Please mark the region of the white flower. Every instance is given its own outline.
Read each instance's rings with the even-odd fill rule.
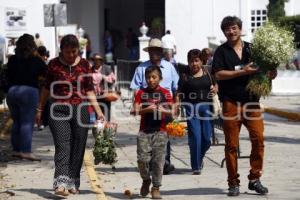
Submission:
[[[279,64],[287,61],[295,51],[294,37],[293,33],[289,31],[284,28],[275,26],[273,23],[269,22],[259,28],[255,33],[254,38],[252,42],[251,53],[253,60],[257,65],[261,67],[262,70],[266,71],[271,68],[278,68]]]

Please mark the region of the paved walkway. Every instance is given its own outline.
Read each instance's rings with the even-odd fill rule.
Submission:
[[[249,159],[239,159],[239,171],[241,175],[241,195],[234,199],[285,199],[294,200],[299,199],[300,193],[300,153],[299,148],[300,142],[299,123],[267,114],[265,114],[265,165],[262,180],[269,188],[270,194],[266,196],[257,195],[247,189],[247,176],[249,168]],[[116,141],[118,148],[118,162],[114,171],[110,166],[100,164],[91,169],[91,167],[83,167],[81,175],[82,195],[72,195],[67,199],[110,199],[114,200],[121,199],[128,199],[129,197],[124,195],[124,190],[129,190],[132,194],[131,199],[144,199],[138,196],[141,183],[137,168],[136,157],[136,134],[138,130],[138,118],[129,116],[127,111],[120,102],[117,106],[124,108],[113,117],[118,117],[119,126]],[[169,200],[180,199],[185,200],[201,199],[205,200],[222,199],[232,199],[226,196],[227,189],[226,178],[226,169],[219,166],[224,156],[224,146],[212,146],[206,155],[203,173],[199,176],[191,175],[187,137],[183,138],[172,138],[172,161],[176,168],[174,173],[163,177],[162,195],[164,199]],[[0,191],[15,194],[8,198],[13,200],[22,199],[57,199],[51,188],[54,169],[53,159],[54,149],[49,128],[42,131],[34,132],[33,144],[35,153],[42,158],[43,162],[33,162],[14,160],[3,163],[0,169]],[[250,154],[250,144],[246,130],[242,128],[240,144],[243,156]],[[85,163],[91,164],[92,159],[88,159],[93,145],[93,140],[90,133],[87,147]],[[278,107],[285,105],[278,102],[278,98],[271,98],[262,101],[265,106],[274,105]],[[290,110],[299,109],[299,96],[292,100],[283,100],[287,105],[294,104]],[[218,132],[219,143],[223,143],[224,139],[222,133]],[[7,193],[0,193],[0,199],[7,199]],[[106,195],[101,194],[102,189]],[[96,174],[90,171],[96,170]]]
[[[270,107],[276,108],[282,110],[289,112],[298,113],[300,113],[300,96],[269,96],[271,97],[266,97],[264,100],[262,97],[261,101],[265,106]]]
[[[6,168],[1,171],[3,177],[2,182],[2,188],[0,188],[1,192],[7,191],[12,192],[13,196],[9,198],[14,200],[49,199],[59,199],[53,194],[52,185],[54,169],[54,164],[53,160],[54,154],[54,149],[52,137],[49,129],[47,128],[42,131],[35,131],[33,138],[33,149],[34,153],[42,159],[42,162],[34,162],[10,158],[10,160],[7,164]],[[83,168],[81,175],[81,187],[82,195],[71,195],[68,199],[80,200],[89,199],[96,199],[96,193],[92,191],[90,181],[86,172],[86,168]],[[4,194],[0,195],[0,199],[3,198],[8,195]],[[91,137],[88,144],[91,148],[92,139],[91,141]]]

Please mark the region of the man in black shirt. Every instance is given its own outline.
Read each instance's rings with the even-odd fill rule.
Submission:
[[[241,40],[242,21],[238,18],[234,16],[227,16],[222,21],[221,28],[228,41],[217,48],[214,55],[212,69],[215,76],[218,81],[221,101],[223,102],[223,115],[224,121],[223,126],[225,137],[225,154],[229,189],[228,196],[235,196],[239,195],[239,178],[237,160],[237,151],[239,143],[239,134],[242,123],[247,127],[252,145],[250,160],[251,169],[248,176],[249,182],[248,188],[255,191],[260,194],[264,194],[268,193],[268,189],[261,184],[260,179],[263,167],[264,145],[264,138],[263,134],[264,130],[263,120],[261,116],[261,110],[259,104],[259,97],[251,95],[246,89],[250,75],[257,72],[258,68],[252,65],[250,51],[250,44]],[[272,79],[276,77],[276,71],[273,71],[273,73],[269,73],[269,78]]]

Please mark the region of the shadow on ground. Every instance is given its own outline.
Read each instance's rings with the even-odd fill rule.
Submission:
[[[181,195],[188,196],[207,195],[226,195],[227,193],[223,189],[217,188],[190,188],[188,189],[169,190],[163,190],[162,188],[161,193],[162,197],[167,196],[172,196]],[[119,199],[128,199],[128,196],[124,195],[123,193],[119,193],[107,192],[108,193],[104,193],[108,196]],[[137,194],[133,194],[131,197],[131,199],[145,199]],[[149,200],[151,195],[149,195],[148,194]]]
[[[27,189],[19,189],[13,190],[17,192],[18,191],[26,192],[30,193],[35,194],[45,199],[66,199],[69,197],[63,197],[55,195],[53,191],[48,189],[34,189],[31,188]],[[87,190],[80,190],[80,195],[82,195],[94,193],[93,191]],[[72,196],[71,193],[70,196]]]
[[[95,171],[102,173],[111,173],[126,172],[138,172],[138,169],[135,167],[119,167],[121,168],[116,167],[115,169],[112,169],[112,167],[100,167],[95,169],[97,170]]]
[[[274,136],[265,136],[265,141],[270,142],[278,143],[291,144],[300,144],[300,138],[290,138],[286,137]]]

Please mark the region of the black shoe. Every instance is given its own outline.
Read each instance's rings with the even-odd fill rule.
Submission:
[[[201,173],[201,171],[199,170],[193,170],[192,176],[193,175],[200,175]]]
[[[254,182],[249,182],[248,187],[249,190],[254,190],[258,193],[263,195],[268,193],[268,188],[263,186],[260,181],[261,180],[257,180]]]
[[[236,186],[229,186],[228,192],[227,195],[230,196],[238,196],[240,193],[239,186],[234,185]]]
[[[168,164],[170,165],[164,165],[163,174],[166,175],[175,170],[175,168],[173,164]]]
[[[145,197],[149,194],[150,190],[149,188],[151,184],[151,179],[147,180],[143,180],[142,187],[141,185],[140,191],[140,195],[143,197]]]

